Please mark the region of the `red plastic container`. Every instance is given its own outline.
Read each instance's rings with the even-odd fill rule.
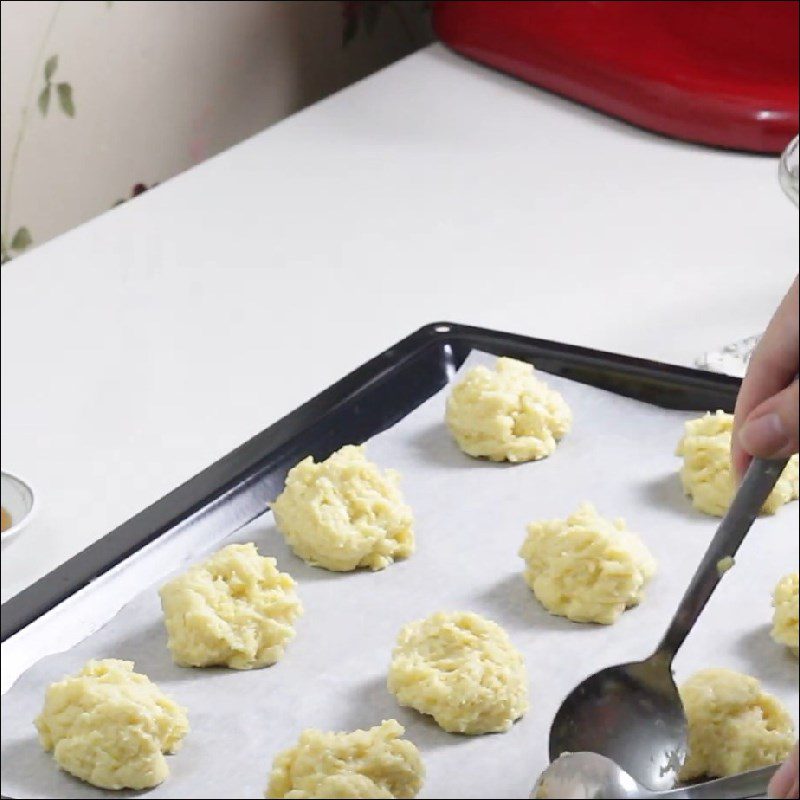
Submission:
[[[705,2],[677,1],[625,2],[493,2],[454,0],[438,0],[433,7],[434,27],[439,38],[457,52],[646,129],[690,141],[756,152],[779,153],[798,131],[798,2]]]

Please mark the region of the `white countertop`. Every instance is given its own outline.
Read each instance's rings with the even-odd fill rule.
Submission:
[[[2,598],[6,599],[373,355],[425,323],[444,318],[689,365],[700,352],[761,330],[798,268],[798,217],[777,187],[775,159],[705,150],[641,132],[470,63],[434,45],[13,262],[2,269],[2,467],[31,481],[41,502],[35,522],[2,551]]]

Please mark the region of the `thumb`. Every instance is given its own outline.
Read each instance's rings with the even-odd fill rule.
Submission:
[[[796,744],[790,756],[782,765],[775,774],[770,782],[768,792],[770,798],[796,798],[798,794],[798,746]]]
[[[800,422],[798,418],[800,398],[797,379],[791,385],[762,403],[753,410],[738,433],[738,443],[744,451],[750,455],[765,458],[784,458],[798,452],[798,429]]]

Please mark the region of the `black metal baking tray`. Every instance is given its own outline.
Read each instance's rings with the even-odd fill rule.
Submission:
[[[538,369],[666,408],[686,410],[732,410],[740,381],[731,377],[487,329],[450,323],[435,323],[422,328],[363,365],[126,522],[2,605],[1,638],[3,642],[155,541],[214,512],[215,524],[228,526],[227,535],[262,513],[281,489],[287,471],[304,456],[326,457],[344,444],[362,442],[394,424],[440,390],[473,349],[519,358],[533,363]],[[228,506],[228,514],[216,513]]]

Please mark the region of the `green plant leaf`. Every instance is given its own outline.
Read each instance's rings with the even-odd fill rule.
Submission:
[[[33,240],[30,232],[27,227],[21,226],[13,235],[10,246],[12,250],[19,251],[23,251],[33,243]]]
[[[59,58],[58,55],[52,55],[46,60],[44,67],[44,78],[46,82],[50,82],[58,66],[58,62]]]
[[[57,91],[59,104],[63,112],[69,117],[75,117],[75,107],[72,95],[72,88],[70,84],[66,82],[57,83]]]
[[[51,84],[47,83],[38,96],[37,103],[42,116],[46,116],[48,112],[51,98]]]

